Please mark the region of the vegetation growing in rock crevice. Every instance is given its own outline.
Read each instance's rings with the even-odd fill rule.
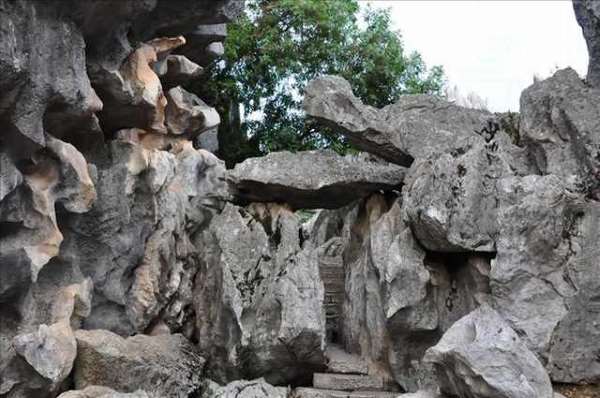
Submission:
[[[342,153],[348,151],[348,145],[343,139],[329,135],[324,127],[305,121],[301,106],[303,90],[308,81],[320,74],[336,74],[348,79],[357,95],[367,104],[379,107],[395,102],[402,93],[423,93],[442,94],[444,72],[438,65],[428,70],[419,53],[406,54],[399,32],[392,31],[389,10],[365,8],[361,13],[357,0],[248,0],[244,15],[234,24],[229,25],[224,59],[211,65],[201,81],[195,83],[193,89],[217,108],[222,117],[219,135],[220,155],[230,166],[246,158],[277,150],[300,150],[329,147]]]

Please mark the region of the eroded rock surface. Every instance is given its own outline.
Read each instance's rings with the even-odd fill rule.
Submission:
[[[550,380],[542,365],[505,321],[489,306],[483,305],[453,325],[436,345],[428,350],[425,357],[426,361],[433,363],[441,390],[449,395],[479,397],[522,397],[553,398],[553,392]]]
[[[573,1],[573,5],[577,21],[583,30],[583,35],[586,41],[589,56],[588,71],[586,79],[588,83],[595,87],[600,87],[600,6],[593,0],[579,0]]]
[[[91,386],[81,390],[75,390],[66,392],[60,395],[59,398],[148,398],[149,396],[144,392],[140,390],[132,393],[123,393],[117,392],[107,387],[97,386]]]
[[[205,361],[197,352],[195,347],[181,334],[151,336],[137,335],[125,339],[108,331],[96,330],[88,331],[80,330],[76,332],[77,346],[77,356],[74,378],[76,389],[83,389],[89,386],[100,385],[124,392],[134,392],[139,389],[151,392],[153,396],[187,397],[199,388],[203,372]]]
[[[427,95],[405,95],[397,103],[378,110],[360,103],[345,80],[330,76],[319,77],[306,88],[306,113],[340,133],[365,154],[344,157],[328,151],[277,153],[245,161],[229,172],[214,154],[218,148],[219,113],[186,89],[222,51],[228,23],[243,10],[242,0],[39,1],[0,0],[0,128],[0,396],[8,398],[242,397],[391,397],[406,389],[416,397],[438,397],[438,386],[449,394],[473,397],[551,397],[550,383],[599,383],[599,280],[600,195],[597,52],[598,7],[591,1],[576,1],[574,7],[590,51],[590,70],[585,82],[569,68],[524,90],[518,117],[470,109]],[[390,391],[347,391],[369,387]]]
[[[227,205],[221,214],[214,218],[205,234],[203,258],[196,279],[194,299],[199,347],[214,361],[208,364],[217,379],[264,376],[266,380],[274,384],[283,384],[310,379],[313,370],[324,367],[325,319],[322,307],[323,285],[318,276],[318,264],[316,254],[310,246],[302,247],[299,238],[299,223],[295,215],[283,206],[258,205],[248,209]]]
[[[346,205],[353,201],[367,196],[371,193],[387,190],[399,190],[404,179],[406,168],[362,156],[340,156],[332,151],[308,151],[295,153],[285,152],[275,152],[263,157],[249,159],[237,165],[229,175],[233,182],[236,197],[243,202],[275,202],[288,204],[293,208],[338,208]]]
[[[592,196],[598,198],[600,186],[600,138],[598,132],[600,128],[600,115],[598,109],[600,98],[600,91],[585,84],[572,68],[557,71],[552,77],[534,84],[525,90],[521,97],[521,132],[522,140],[529,149],[541,174],[555,174],[568,180],[576,182]]]
[[[241,380],[235,381],[224,386],[220,386],[214,382],[210,382],[205,385],[201,398],[287,398],[289,393],[289,389],[285,387],[275,387],[269,384],[262,379],[257,379],[253,380]]]
[[[405,166],[409,166],[415,158],[452,148],[457,141],[475,136],[484,131],[489,134],[490,125],[498,124],[493,115],[488,112],[460,107],[435,97],[424,95],[405,95],[395,104],[379,109],[365,105],[354,95],[348,82],[338,76],[324,76],[314,80],[306,87],[304,107],[307,114],[347,137],[349,141],[359,149],[370,152],[391,162]]]

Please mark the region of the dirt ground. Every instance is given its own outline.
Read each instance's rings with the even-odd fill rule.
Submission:
[[[600,398],[600,385],[588,385],[584,386],[570,385],[555,385],[554,387],[555,391],[559,392],[568,398]]]

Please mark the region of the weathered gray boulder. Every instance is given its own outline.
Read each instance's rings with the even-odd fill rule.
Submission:
[[[552,386],[543,366],[505,321],[489,306],[483,305],[454,324],[436,345],[428,350],[424,360],[433,364],[441,390],[445,393],[459,396],[499,398],[510,397],[553,398]]]
[[[234,189],[234,194],[240,202],[274,202],[285,203],[294,208],[339,208],[356,200],[367,196],[371,193],[386,190],[399,190],[404,178],[406,168],[362,156],[341,156],[332,151],[322,150],[323,151],[287,152],[274,152],[262,157],[248,159],[238,165],[229,173]]]
[[[315,251],[310,246],[302,247],[299,236],[300,227],[296,216],[284,207],[256,205],[247,210],[228,204],[221,214],[214,218],[198,246],[203,248],[193,296],[197,327],[197,340],[200,348],[211,360],[208,369],[210,376],[220,381],[242,378],[263,377],[272,384],[309,381],[314,371],[324,367],[325,320],[322,307],[323,297],[323,285],[318,275],[318,264]]]
[[[338,76],[324,76],[311,81],[305,89],[304,107],[307,114],[347,137],[350,142],[361,150],[372,153],[394,163],[408,167],[415,158],[424,157],[429,154],[451,149],[457,141],[474,136],[479,133],[490,134],[499,127],[494,115],[486,111],[464,108],[434,97],[425,95],[405,95],[395,104],[378,109],[365,105],[354,95],[348,82]]]
[[[152,336],[138,335],[125,339],[108,331],[98,330],[90,331],[78,330],[76,334],[77,344],[77,358],[75,363],[74,380],[76,389],[83,389],[89,386],[100,385],[124,392],[133,392],[139,389],[151,392],[153,396],[186,397],[200,387],[205,361],[197,352],[195,347],[181,334]]]
[[[193,149],[190,142],[174,143],[169,151],[147,147],[144,138],[134,134],[113,141],[110,146],[111,162],[97,169],[96,176],[98,199],[89,213],[75,215],[64,220],[65,236],[59,261],[63,268],[80,272],[93,280],[95,293],[91,314],[84,322],[86,328],[102,328],[124,335],[142,332],[161,319],[175,331],[184,331],[184,324],[193,325],[188,309],[191,303],[192,282],[196,271],[198,250],[190,241],[196,230],[208,224],[212,216],[222,208],[224,199],[228,194],[223,163],[206,151]]]
[[[600,6],[595,0],[573,0],[573,6],[576,18],[583,31],[583,35],[586,41],[589,56],[588,69],[586,80],[592,87],[600,88]]]
[[[529,149],[541,174],[555,174],[569,180],[577,181],[588,192],[596,198],[600,193],[600,159],[598,155],[600,146],[600,91],[585,84],[573,69],[568,68],[557,72],[550,78],[533,84],[521,94],[521,140]]]
[[[596,202],[586,202],[567,184],[555,175],[504,179],[499,182],[500,206],[499,220],[501,227],[497,257],[492,261],[491,286],[494,306],[515,330],[519,330],[531,349],[542,357],[553,380],[565,382],[591,382],[600,378],[600,369],[591,354],[598,338],[598,333],[592,326],[598,319],[595,309],[594,298],[600,282],[594,261],[598,250],[593,242],[600,235],[599,226],[600,208]]]
[[[40,272],[36,283],[24,289],[12,300],[4,304],[0,313],[0,369],[0,393],[8,397],[39,397],[54,396],[71,372],[76,353],[76,344],[72,329],[78,328],[81,320],[89,313],[91,286],[91,282],[86,280],[79,284],[66,285],[70,278],[55,271],[52,262]],[[52,282],[48,284],[49,274],[57,274],[51,276]]]
[[[215,109],[207,105],[195,95],[187,91],[180,87],[170,89],[167,93],[167,106],[165,112],[167,129],[170,134],[184,136],[189,139],[193,139],[198,135],[208,130],[216,128],[220,122],[220,117]]]
[[[496,196],[495,187],[497,178],[508,172],[508,167],[492,148],[476,138],[455,146],[455,150],[434,155],[422,160],[417,160],[410,169],[404,190],[405,206],[412,230],[421,244],[429,250],[441,252],[451,252],[470,251],[491,252],[495,251],[495,237],[497,233],[496,214]]]
[[[204,69],[184,56],[182,55],[168,55],[168,56],[154,64],[153,69],[159,77],[162,85],[165,90],[188,83],[201,75]]]
[[[207,382],[204,387],[202,394],[199,398],[287,398],[289,394],[289,389],[285,387],[275,387],[267,383],[264,379],[260,378],[261,379],[249,380],[238,380],[230,383],[224,386],[220,386],[213,382]]]
[[[49,326],[41,324],[36,332],[19,335],[13,339],[13,343],[16,353],[21,357],[40,375],[50,383],[49,389],[54,390],[65,380],[71,371],[76,356],[77,348],[74,335],[68,322],[64,321]]]
[[[125,393],[117,392],[107,387],[99,386],[89,386],[82,390],[74,390],[62,393],[58,398],[149,398],[148,394],[140,390],[132,393]]]

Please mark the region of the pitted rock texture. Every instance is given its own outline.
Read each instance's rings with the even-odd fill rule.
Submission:
[[[144,392],[140,390],[132,393],[123,393],[117,392],[107,387],[95,386],[91,386],[81,390],[75,390],[66,392],[60,395],[59,398],[148,398],[148,395]]]
[[[391,162],[409,167],[413,160],[434,153],[453,148],[456,142],[480,134],[491,134],[500,127],[492,113],[460,107],[435,97],[424,95],[403,95],[398,102],[380,109],[365,105],[353,94],[350,84],[342,78],[335,76],[323,76],[312,81],[306,88],[304,106],[307,115],[331,127],[336,131],[346,136],[350,142],[360,149],[377,155]]]
[[[216,379],[247,378],[262,376],[273,385],[310,380],[313,371],[324,368],[325,316],[322,306],[324,294],[322,281],[318,277],[318,264],[316,253],[310,245],[302,246],[299,237],[300,226],[297,217],[288,209],[275,205],[255,205],[247,210],[228,204],[220,215],[214,218],[204,236],[202,257],[193,295],[197,326],[196,338],[202,351],[215,362],[209,362],[209,370]]]
[[[382,110],[363,105],[343,78],[323,76],[308,85],[305,98],[306,114],[345,136],[354,147],[369,153],[343,157],[328,151],[274,153],[243,162],[230,171],[216,156],[220,115],[187,87],[223,52],[228,23],[244,9],[242,0],[120,0],[56,1],[0,0],[0,258],[0,398],[324,397],[390,397],[409,390],[407,397],[441,397],[437,390],[464,397],[552,397],[550,383],[600,383],[599,329],[600,147],[596,2],[581,0],[573,4],[590,50],[590,70],[585,82],[569,68],[524,90],[518,124],[508,125],[502,115],[462,107],[429,95],[408,95]],[[342,391],[362,387],[381,388],[387,391]]]
[[[428,350],[425,356],[426,361],[433,363],[442,392],[455,396],[483,398],[527,398],[553,398],[553,392],[550,380],[542,365],[505,321],[489,306],[483,305],[453,325],[436,345]]]
[[[600,138],[597,132],[600,128],[600,114],[598,110],[598,102],[600,98],[600,91],[585,84],[573,69],[568,68],[556,72],[552,77],[534,84],[525,90],[521,97],[521,134],[523,143],[528,146],[537,167],[541,174],[555,174],[568,180],[576,182],[592,196],[597,198],[600,193]]]
[[[118,391],[131,392],[140,389],[147,391],[151,397],[187,397],[199,388],[205,360],[197,352],[195,347],[181,334],[149,336],[139,335],[125,339],[108,331],[96,330],[88,331],[80,330],[76,332],[77,350],[76,369],[74,375],[75,386],[80,389],[96,385],[106,386]]]
[[[201,398],[287,398],[289,395],[289,389],[285,387],[274,387],[261,378],[262,379],[248,380],[240,380],[232,382],[224,386],[220,386],[213,382],[206,383],[202,393]]]
[[[600,6],[595,0],[575,0],[573,6],[577,21],[581,27],[587,45],[589,57],[588,70],[586,79],[589,84],[596,88],[600,87]]]
[[[339,208],[374,192],[396,190],[400,190],[406,169],[400,166],[361,156],[340,156],[332,151],[308,151],[299,153],[277,152],[258,158],[251,158],[239,164],[229,173],[235,193],[239,200],[246,203],[257,202],[273,202],[289,204],[293,208]]]

